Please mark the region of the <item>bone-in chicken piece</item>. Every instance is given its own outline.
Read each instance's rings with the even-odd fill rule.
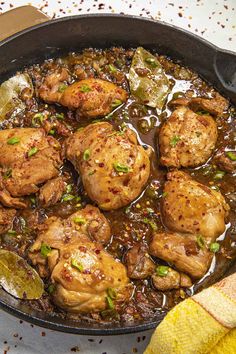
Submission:
[[[45,183],[43,187],[40,189],[39,198],[40,204],[44,207],[48,207],[53,205],[57,203],[61,198],[65,189],[65,182],[64,182],[62,177],[59,177],[52,179]]]
[[[51,248],[61,250],[65,245],[70,244],[76,243],[82,239],[91,239],[91,241],[96,241],[104,245],[108,243],[110,239],[111,233],[110,227],[109,223],[103,214],[99,210],[99,209],[88,204],[84,209],[79,210],[71,215],[67,219],[63,219],[56,217],[51,217],[47,220],[45,224],[45,228],[42,233],[39,234],[35,242],[31,248],[32,256],[40,250],[42,244],[45,243],[51,247]]]
[[[180,107],[174,111],[167,121],[162,125],[159,136],[159,142],[161,158],[160,160],[162,164],[168,167],[176,167],[176,168],[193,166],[198,166],[206,162],[209,158],[214,150],[217,139],[217,127],[213,118],[209,115],[200,115],[185,107]]]
[[[143,244],[136,244],[128,251],[125,258],[126,258],[126,263],[128,272],[128,276],[133,279],[144,279],[150,276],[153,272],[155,268],[155,264],[150,257],[148,253],[148,251]]]
[[[206,237],[210,240],[213,240],[225,231],[225,220],[228,214],[229,207],[220,192],[213,190],[206,186],[194,180],[186,173],[179,171],[174,171],[167,174],[168,181],[165,183],[164,190],[164,195],[162,199],[162,217],[165,224],[168,228],[174,231],[195,234],[200,234]]]
[[[128,204],[139,196],[148,179],[150,171],[150,163],[149,158],[146,152],[142,147],[138,145],[136,135],[132,130],[127,129],[123,132],[119,132],[114,130],[111,124],[104,122],[89,125],[85,128],[76,132],[68,138],[65,145],[67,158],[71,161],[81,176],[84,187],[90,198],[97,203],[99,207],[105,210],[117,209]]]
[[[162,276],[161,276],[156,273],[155,272],[152,276],[152,281],[154,286],[157,290],[164,291],[175,289],[179,289],[181,287],[190,287],[192,286],[192,282],[190,278],[190,277],[183,273],[180,273],[169,267],[166,275]]]
[[[167,233],[156,233],[153,235],[153,239],[150,245],[150,254],[171,263],[179,270],[190,275],[195,278],[201,278],[205,274],[208,269],[213,256],[213,255],[207,248],[207,243],[201,249],[198,245],[197,240],[197,235],[185,234],[171,233],[165,232]]]
[[[13,205],[16,207],[22,207],[19,205],[15,205],[11,197],[21,197],[38,191],[40,185],[53,178],[58,176],[60,167],[62,163],[60,156],[60,144],[52,137],[47,137],[43,129],[27,128],[14,128],[0,131],[0,150],[1,182],[1,202],[7,206]],[[16,198],[16,202],[18,202],[19,198]]]
[[[226,152],[223,148],[218,151],[217,152],[213,159],[214,163],[222,170],[227,172],[232,173],[236,172],[236,154],[234,151],[228,152],[230,151]],[[228,154],[233,154],[230,156],[233,156],[233,159],[228,156]]]
[[[214,97],[210,99],[197,97],[196,98],[192,98],[189,104],[190,108],[194,110],[194,111],[203,110],[217,117],[220,117],[227,109],[229,105],[229,102],[223,97],[218,93],[216,93]]]
[[[54,72],[47,75],[44,80],[42,84],[37,91],[40,98],[46,102],[51,103],[59,103],[61,97],[64,89],[67,87],[67,83],[66,83],[69,78],[69,74],[66,68],[62,68]]]
[[[75,83],[67,87],[62,96],[59,102],[70,109],[78,109],[80,115],[88,117],[93,118],[106,115],[112,111],[115,108],[126,101],[128,96],[126,91],[111,82],[104,80],[91,78],[89,79],[85,79]]]
[[[51,275],[52,280],[56,286],[56,290],[53,294],[54,302],[60,307],[70,312],[80,312],[99,311],[104,310],[107,306],[107,297],[109,293],[109,289],[116,293],[116,298],[120,301],[125,299],[129,293],[126,289],[129,282],[124,265],[116,260],[99,245],[88,241],[81,241],[73,245],[66,246],[61,252],[60,258]]]
[[[103,116],[111,112],[112,110],[126,101],[128,95],[126,91],[120,87],[108,81],[100,79],[90,78],[75,82],[70,85],[63,84],[68,78],[68,72],[63,68],[60,72],[51,74],[47,76],[38,91],[39,96],[45,101],[51,103],[56,102],[72,110],[78,110],[79,115],[90,118]]]
[[[2,234],[8,230],[12,228],[12,226],[13,220],[16,214],[16,210],[14,209],[8,208],[4,208],[0,206],[0,234]]]
[[[110,228],[107,221],[97,208],[88,205],[85,209],[79,211],[73,214],[68,218],[64,220],[55,217],[49,218],[45,225],[45,229],[40,233],[30,251],[29,255],[34,265],[38,265],[41,276],[48,276],[47,272],[43,272],[43,268],[48,265],[51,279],[55,286],[55,291],[53,295],[54,302],[60,307],[71,312],[80,312],[99,311],[104,310],[107,306],[107,298],[109,294],[109,288],[117,295],[117,301],[124,301],[130,294],[128,285],[129,281],[126,272],[126,268],[103,249],[101,243],[91,241],[90,237],[102,242],[110,236]],[[50,251],[45,255],[43,252],[44,247]]]
[[[229,105],[229,104],[228,100],[227,100],[218,93],[215,93],[214,97],[210,98],[197,97],[189,98],[183,97],[172,100],[169,104],[169,105],[173,107],[182,106],[189,106],[189,108],[195,112],[204,113],[209,113],[214,116],[219,117],[226,111]]]

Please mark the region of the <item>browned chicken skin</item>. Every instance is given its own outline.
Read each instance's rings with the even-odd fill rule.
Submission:
[[[78,109],[80,115],[85,116],[91,118],[107,115],[109,113],[115,108],[126,101],[128,96],[126,91],[111,82],[104,80],[92,78],[82,80],[71,85],[64,91],[62,96],[59,102],[70,109]]]
[[[152,281],[154,286],[157,290],[164,291],[175,289],[179,289],[181,287],[190,287],[192,286],[192,282],[190,278],[186,274],[182,273],[180,273],[169,267],[167,275],[163,276],[161,276],[155,273],[152,276]]]
[[[150,163],[149,158],[145,150],[137,144],[137,139],[136,135],[132,130],[128,129],[122,132],[115,131],[110,123],[104,122],[92,124],[83,129],[78,131],[68,138],[65,145],[67,158],[71,161],[81,176],[84,187],[90,198],[97,203],[99,207],[105,210],[116,209],[129,204],[133,200],[138,197],[147,181],[150,173]]]
[[[48,207],[53,205],[57,203],[61,198],[65,189],[65,183],[62,177],[57,177],[46,182],[42,188],[40,190],[39,196],[39,200],[40,204],[44,207]]]
[[[1,203],[7,206],[13,206],[17,208],[20,208],[25,206],[24,202],[20,201],[19,198],[13,198],[32,194],[39,190],[39,185],[53,178],[58,176],[60,167],[62,163],[60,156],[60,144],[54,138],[46,136],[46,135],[43,129],[28,128],[16,128],[14,129],[4,130],[0,131],[0,151],[1,181],[1,186],[0,199]]]
[[[195,278],[201,278],[205,274],[208,269],[213,256],[211,252],[207,248],[205,244],[204,248],[199,248],[197,242],[197,236],[189,234],[167,233],[156,233],[153,235],[153,239],[150,245],[150,254],[171,263],[179,270],[190,275]]]
[[[111,82],[100,79],[90,78],[75,82],[70,85],[64,83],[69,79],[69,75],[66,69],[62,67],[61,71],[48,75],[41,86],[38,90],[39,97],[45,101],[51,103],[58,103],[72,110],[78,110],[79,115],[90,118],[108,115],[112,110],[126,101],[128,95],[126,91]]]
[[[188,108],[184,107],[180,107],[175,110],[169,118],[163,125],[161,128],[159,136],[159,142],[161,158],[160,160],[162,164],[168,167],[174,167],[179,168],[181,167],[198,166],[206,162],[209,158],[214,150],[218,135],[216,123],[212,117],[208,115],[198,115]]]
[[[97,208],[88,205],[86,208],[75,213],[65,220],[53,217],[47,221],[46,226],[47,229],[40,234],[31,249],[30,257],[34,264],[38,264],[41,268],[41,275],[47,275],[47,273],[43,273],[43,267],[48,264],[51,275],[52,282],[56,285],[56,289],[53,295],[54,302],[60,307],[68,311],[75,312],[79,312],[100,311],[105,309],[107,305],[108,288],[112,288],[115,292],[119,301],[125,300],[130,293],[126,288],[129,282],[126,272],[126,268],[103,249],[101,243],[106,243],[110,235],[110,228],[107,221]],[[45,258],[39,252],[43,244],[48,246],[52,249]],[[89,239],[91,238],[101,242],[93,242]]]
[[[126,263],[128,274],[129,277],[133,279],[144,279],[150,276],[153,272],[155,268],[155,264],[151,259],[146,248],[143,244],[136,244],[128,251],[125,258],[126,258]]]
[[[212,242],[225,231],[225,220],[228,214],[229,207],[226,203],[224,197],[218,192],[194,180],[187,174],[181,171],[175,171],[168,173],[166,182],[164,188],[164,192],[162,200],[162,219],[165,225],[172,231],[176,231],[176,233],[171,232],[155,233],[152,241],[150,245],[150,254],[173,264],[177,269],[186,273],[195,278],[199,278],[203,276],[208,269],[213,256],[209,249]]]
[[[163,220],[166,226],[173,231],[190,233],[195,234],[200,234],[212,241],[225,231],[225,219],[228,214],[229,207],[226,203],[224,197],[218,192],[194,180],[187,174],[181,171],[174,171],[167,174],[168,181],[165,184],[164,191],[165,195],[162,199],[162,214]]]
[[[228,100],[227,100],[218,93],[215,93],[214,97],[210,98],[196,97],[191,98],[187,98],[183,97],[172,100],[169,104],[171,106],[189,106],[189,108],[195,112],[205,113],[209,113],[214,116],[219,117],[223,115],[223,114],[227,109],[229,105],[229,104]]]
[[[69,78],[69,74],[66,68],[61,68],[61,69],[50,74],[46,76],[41,86],[39,87],[38,92],[39,97],[46,102],[51,103],[59,103],[62,95],[63,93],[63,89],[65,89],[67,85],[67,81]]]

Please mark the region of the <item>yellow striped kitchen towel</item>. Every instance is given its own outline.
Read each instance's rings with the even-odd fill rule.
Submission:
[[[235,273],[212,286],[187,299],[173,308],[156,329],[144,354],[236,354],[236,273]]]

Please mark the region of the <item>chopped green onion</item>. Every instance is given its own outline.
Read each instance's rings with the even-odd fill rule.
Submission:
[[[71,192],[73,187],[72,184],[68,184],[66,187],[66,193],[70,193]]]
[[[115,307],[112,299],[108,296],[106,298],[107,304],[109,309],[114,309]]]
[[[81,197],[79,196],[77,196],[73,199],[77,202],[81,201]]]
[[[210,113],[204,110],[200,110],[196,112],[196,114],[201,115],[210,115]]]
[[[47,289],[47,291],[50,295],[51,294],[55,291],[56,287],[55,284],[50,284]]]
[[[86,161],[89,159],[90,155],[90,150],[88,149],[86,149],[83,154],[83,160]]]
[[[38,148],[36,147],[31,148],[28,152],[28,157],[30,157],[34,155],[38,152]]]
[[[83,265],[76,260],[77,259],[71,259],[71,265],[74,269],[75,268],[80,272],[84,271],[83,270]]]
[[[86,224],[86,219],[82,217],[76,217],[72,220],[76,223],[82,225]]]
[[[14,230],[8,230],[7,233],[9,235],[14,236],[18,233]]]
[[[64,194],[62,197],[61,201],[65,202],[73,200],[75,197],[74,195],[70,194]]]
[[[128,173],[130,170],[131,169],[127,166],[119,163],[113,163],[113,165],[114,169],[118,172]]]
[[[95,172],[95,170],[91,171],[87,174],[90,176],[94,174]]]
[[[42,113],[36,113],[33,117],[32,122],[33,126],[37,126],[38,125],[37,122],[38,120],[41,125],[44,119],[44,114]]]
[[[6,179],[10,178],[12,175],[12,169],[9,169],[4,173],[3,178]]]
[[[55,116],[58,120],[59,119],[63,120],[64,118],[64,114],[62,113],[56,113]]]
[[[82,85],[79,90],[79,91],[84,93],[92,91],[91,90],[91,88],[87,85]]]
[[[235,161],[236,161],[236,153],[234,152],[230,152],[230,151],[226,153],[227,157],[231,158],[230,159],[230,160]]]
[[[214,190],[219,191],[221,189],[217,186],[214,186],[214,185],[210,187],[213,191]]]
[[[111,64],[107,65],[109,66],[109,70],[112,72],[117,72],[117,68],[113,65]]]
[[[151,228],[155,231],[158,229],[156,223],[153,221],[147,218],[143,218],[145,219],[142,219],[142,222],[151,226]]]
[[[41,255],[46,258],[51,252],[52,251],[50,246],[44,243],[42,243],[40,250]]]
[[[118,99],[115,99],[112,103],[112,108],[115,108],[121,105],[122,103],[122,101]]]
[[[117,298],[117,294],[115,290],[112,288],[108,288],[107,291],[108,296],[112,299],[116,299]]]
[[[197,238],[197,243],[200,249],[201,247],[201,249],[204,248],[205,244],[205,243],[204,239],[202,235],[198,235]]]
[[[218,252],[220,249],[220,244],[216,242],[212,243],[210,245],[210,251],[214,253]]]
[[[217,170],[219,171],[215,171],[217,172],[215,173],[213,178],[215,179],[213,180],[219,180],[223,178],[225,174],[225,172],[223,171]]]
[[[164,193],[163,191],[162,197],[165,198],[168,194],[169,193],[165,191]]]
[[[164,266],[160,265],[162,266],[157,266],[156,271],[157,275],[163,277],[167,276],[167,275],[169,271],[169,267],[168,266]]]
[[[48,134],[50,135],[54,135],[55,133],[55,129],[51,129]]]
[[[30,200],[33,206],[34,205],[36,204],[36,198],[34,197],[30,197]]]
[[[175,147],[180,139],[180,137],[179,136],[175,136],[171,139],[170,144],[172,147]]]
[[[57,91],[61,93],[62,93],[66,90],[67,86],[67,85],[63,83],[61,84],[60,84]]]
[[[17,137],[13,137],[9,139],[8,138],[7,144],[12,145],[18,144],[20,141],[21,140]]]
[[[149,64],[154,68],[158,67],[157,66],[157,64],[155,58],[149,57],[145,59],[145,62]]]

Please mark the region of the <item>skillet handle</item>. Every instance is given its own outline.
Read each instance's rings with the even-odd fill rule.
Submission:
[[[217,50],[214,60],[214,69],[217,76],[219,80],[222,85],[228,92],[229,96],[235,100],[236,96],[236,53],[231,52],[229,51],[219,50],[218,52]]]
[[[22,6],[17,8],[16,8],[6,12],[0,15],[0,29],[1,27],[0,36],[0,41],[1,41],[12,35],[16,34],[16,33],[34,25],[50,20],[50,18],[39,10],[32,6]]]

